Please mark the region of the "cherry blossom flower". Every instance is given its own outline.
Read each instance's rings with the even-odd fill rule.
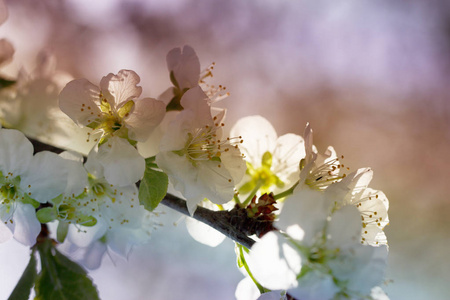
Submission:
[[[305,129],[304,137],[305,143],[305,158],[300,161],[300,176],[299,185],[297,188],[307,188],[318,190],[323,190],[332,184],[339,181],[346,176],[343,172],[344,165],[340,163],[333,146],[328,147],[324,154],[319,154],[316,148],[313,144],[313,132],[309,123],[308,123]]]
[[[199,86],[191,89],[184,94],[181,100],[181,105],[185,108],[170,125],[171,129],[163,136],[160,147],[160,151],[155,158],[159,167],[167,173],[175,189],[181,192],[187,201],[189,211],[193,213],[197,203],[206,198],[217,204],[224,204],[233,198],[235,184],[240,181],[245,172],[245,163],[237,145],[229,138],[222,138],[222,124],[223,113],[212,118],[209,100]]]
[[[357,208],[361,215],[362,228],[361,235],[361,243],[374,246],[381,245],[387,245],[387,239],[383,230],[389,223],[388,212],[389,206],[389,202],[386,196],[383,192],[369,188],[368,186],[373,176],[373,171],[369,168],[362,168],[349,174],[341,181],[329,187],[325,192],[335,199],[339,199],[335,204],[335,210],[339,209],[347,205],[353,205]]]
[[[103,134],[100,142],[105,141],[112,136],[116,136],[133,141],[138,141],[142,142],[146,140],[156,126],[160,123],[164,116],[165,110],[164,102],[151,98],[136,99],[141,95],[142,88],[136,85],[141,81],[139,77],[134,71],[126,70],[120,70],[117,75],[111,73],[101,79],[100,88],[85,79],[79,79],[69,82],[64,89],[60,92],[59,102],[61,110],[65,113],[76,123],[81,127],[86,126],[94,130],[92,134],[99,133]]]
[[[321,192],[308,189],[301,189],[285,200],[285,206],[274,226],[283,230],[284,234],[273,232],[268,233],[252,247],[248,262],[253,274],[260,284],[270,289],[286,289],[290,295],[299,299],[333,299],[338,296],[352,298],[361,298],[369,295],[372,288],[380,284],[383,279],[387,256],[387,250],[385,246],[375,247],[360,244],[359,237],[361,230],[360,214],[355,206],[347,205],[333,213],[334,199]]]
[[[169,88],[158,98],[166,103],[167,103],[167,111],[176,110],[181,110],[184,108],[180,105],[180,101],[185,92],[190,89],[195,87],[200,86],[212,102],[219,101],[227,97],[230,93],[225,93],[226,87],[220,85],[216,86],[212,84],[207,83],[207,79],[213,76],[212,73],[215,63],[213,63],[205,69],[200,72],[200,64],[199,59],[193,48],[187,45],[182,48],[175,48],[168,52],[166,59],[167,63],[167,67],[170,73],[170,79],[173,85],[174,86]]]
[[[42,228],[36,216],[35,210],[39,205],[39,203],[44,203],[54,198],[63,192],[65,187],[65,172],[63,160],[53,153],[47,152],[41,152],[33,156],[33,146],[22,133],[16,130],[4,129],[0,129],[0,218],[7,228],[13,233],[16,240],[26,245],[31,246],[36,242],[36,238]],[[4,232],[5,226],[1,226],[0,230],[3,231],[0,235],[2,238],[1,243],[11,236]]]
[[[278,137],[272,125],[264,118],[260,116],[251,116],[240,119],[233,127],[230,134],[233,136],[242,136],[244,142],[239,146],[245,156],[247,164],[247,169],[246,174],[239,189],[240,194],[246,194],[257,188],[263,193],[270,192],[276,192],[290,188],[298,181],[300,171],[299,168],[299,161],[305,157],[304,145],[303,138],[294,134],[288,134]]]
[[[83,167],[81,156],[65,152],[60,155],[65,159],[68,172],[66,188],[62,195],[52,200],[53,207],[44,208],[38,212],[38,216],[42,222],[55,220],[59,222],[57,230],[65,233],[57,238],[62,242],[67,237],[67,242],[63,248],[67,252],[84,253],[79,257],[81,262],[91,269],[99,267],[102,256],[108,249],[123,257],[127,257],[133,246],[146,242],[149,238],[149,232],[152,228],[152,222],[149,218],[149,213],[139,204],[137,187],[133,184],[125,186],[117,186],[110,183],[105,176],[105,169],[98,159],[98,153],[91,152]]]

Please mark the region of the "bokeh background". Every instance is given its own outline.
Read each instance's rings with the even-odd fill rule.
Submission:
[[[43,49],[54,52],[58,62],[58,70],[98,83],[101,77],[124,68],[135,70],[141,77],[145,96],[156,97],[170,85],[165,59],[168,50],[188,44],[195,48],[203,68],[215,61],[214,81],[226,86],[231,95],[219,104],[228,109],[227,120],[228,129],[239,117],[260,114],[273,123],[279,135],[289,132],[302,134],[307,121],[312,124],[319,150],[331,145],[345,157],[345,163],[353,169],[368,166],[373,168],[375,174],[371,187],[385,191],[390,201],[390,225],[386,230],[390,246],[390,260],[385,289],[391,299],[449,299],[450,264],[448,260],[450,245],[450,164],[447,160],[450,147],[450,2],[443,0],[322,1],[318,0],[231,0],[227,1],[195,0],[122,1],[116,0],[6,0],[10,17],[0,28],[0,37],[7,37],[16,49],[14,60],[0,71],[15,77],[19,69],[33,70],[37,54]],[[236,268],[233,244],[229,239],[215,249],[202,245],[190,238],[178,213],[162,208],[165,213],[159,220],[165,225],[155,232],[150,243],[135,250],[127,261],[105,257],[101,268],[91,273],[103,299],[233,299],[236,285],[243,277]],[[13,241],[0,245],[0,299],[7,299],[26,264],[29,250]]]

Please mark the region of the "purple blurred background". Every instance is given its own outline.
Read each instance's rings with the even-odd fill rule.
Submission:
[[[390,246],[390,262],[387,278],[390,282],[384,288],[392,299],[450,299],[448,280],[450,276],[448,253],[450,246],[449,196],[450,164],[445,158],[450,152],[450,3],[444,0],[318,1],[267,0],[229,1],[189,0],[184,1],[106,0],[12,0],[6,1],[10,17],[0,28],[0,37],[7,37],[16,49],[14,60],[1,71],[13,75],[22,67],[30,71],[40,50],[47,49],[54,52],[58,60],[58,69],[97,83],[103,75],[125,68],[135,70],[141,77],[145,96],[156,97],[170,85],[164,58],[168,50],[188,44],[195,48],[204,68],[215,61],[214,82],[227,86],[231,96],[219,104],[228,109],[227,120],[228,129],[239,117],[260,114],[273,123],[279,135],[289,132],[302,134],[307,121],[311,123],[315,133],[315,143],[320,150],[331,144],[345,159],[345,163],[353,169],[370,166],[375,174],[371,187],[385,191],[390,201],[390,225],[386,230]],[[106,257],[103,266],[91,274],[98,286],[102,299],[233,299],[235,286],[243,277],[235,266],[233,243],[229,240],[215,249],[197,243],[189,237],[182,221],[176,228],[171,224],[181,216],[162,207],[167,213],[160,218],[165,226],[156,232],[148,245],[136,249],[127,262]],[[12,241],[0,246],[0,299],[8,296],[25,267],[29,250]]]

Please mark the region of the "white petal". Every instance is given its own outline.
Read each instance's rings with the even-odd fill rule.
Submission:
[[[223,167],[217,167],[221,162],[213,161],[208,161],[198,162],[196,167],[184,156],[180,156],[172,152],[160,152],[156,157],[156,161],[159,167],[167,173],[175,189],[181,192],[187,201],[188,209],[193,213],[197,204],[206,197],[212,202],[218,204],[223,204],[231,200],[234,194],[234,185],[229,172]]]
[[[28,173],[22,177],[21,186],[24,191],[31,192],[30,197],[41,203],[49,201],[62,193],[66,188],[69,169],[65,160],[54,153],[45,151],[36,154],[30,164]]]
[[[258,115],[241,118],[232,128],[230,134],[231,137],[235,137],[242,136],[243,143],[239,145],[241,150],[245,156],[247,160],[251,163],[253,167],[257,168],[261,166],[261,160],[264,153],[268,151],[272,153],[276,146],[277,134],[271,123],[268,120]]]
[[[257,300],[283,300],[287,299],[285,295],[284,294],[283,296],[284,292],[277,290],[279,291],[273,291],[262,294]]]
[[[318,191],[315,191],[308,189],[295,191],[293,195],[287,198],[280,214],[279,219],[274,226],[287,232],[289,226],[296,224],[304,231],[304,243],[309,244],[313,241],[315,236],[324,228],[330,209],[330,201],[324,197],[322,193]]]
[[[78,79],[70,82],[64,87],[59,96],[59,108],[72,119],[76,123],[80,126],[86,126],[95,120],[101,112],[99,106],[100,102],[100,92],[99,88],[87,80],[85,79]]]
[[[185,221],[186,223],[186,227],[188,231],[192,238],[193,238],[198,242],[206,245],[211,247],[215,247],[222,243],[225,238],[223,234],[211,227],[188,216]]]
[[[112,107],[119,108],[129,100],[137,99],[142,93],[142,88],[136,85],[140,82],[140,78],[133,70],[120,70],[117,75],[110,73],[107,76],[103,77],[100,83],[100,87],[104,97]]]
[[[335,285],[333,281],[333,277],[327,274],[324,274],[318,271],[311,271],[298,280],[298,287],[288,290],[288,293],[296,299],[315,300],[332,300],[334,296],[340,289]]]
[[[304,133],[304,136],[303,136],[305,143],[305,154],[306,152],[305,158],[306,162],[305,163],[307,164],[311,162],[314,150],[313,139],[313,131],[309,123],[307,123]]]
[[[74,195],[76,196],[83,192],[84,188],[88,185],[88,175],[83,165],[83,158],[81,155],[66,151],[58,155],[66,160],[65,164],[68,171],[67,185],[64,194],[69,195]]]
[[[351,290],[364,294],[369,294],[372,288],[378,285],[383,281],[387,265],[387,258],[388,252],[386,246],[374,247],[366,245],[359,245],[346,253],[342,253],[340,258],[330,261],[329,265],[333,272],[334,276],[343,281],[348,280],[347,287]]]
[[[13,216],[13,222],[15,223],[14,234],[14,238],[21,243],[28,246],[32,246],[36,243],[36,239],[39,234],[41,230],[41,225],[36,216],[35,209],[32,205],[28,204],[17,203],[16,209]]]
[[[129,130],[129,137],[136,141],[142,142],[146,141],[149,136],[155,128],[163,120],[165,113],[165,106],[163,102],[152,98],[144,98],[135,102],[134,110],[125,120],[126,126]]]
[[[96,242],[96,241],[104,236],[107,230],[108,226],[103,219],[99,218],[97,224],[91,227],[81,226],[77,225],[77,227],[70,225],[66,240],[67,239],[70,243],[76,244],[75,245],[82,248],[87,247],[92,243]]]
[[[107,243],[111,250],[118,254],[122,257],[127,258],[133,246],[139,243],[139,239],[135,237],[136,230],[123,229],[115,227],[117,228],[112,229],[107,232]]]
[[[335,212],[332,216],[328,226],[329,243],[333,248],[337,248],[344,249],[356,244],[360,242],[361,228],[361,217],[359,212],[356,207],[351,205],[347,205]]]
[[[297,286],[296,276],[300,272],[301,264],[301,259],[298,252],[292,248],[287,244],[283,243],[284,240],[281,234],[272,231],[263,236],[262,239],[253,246],[249,255],[248,262],[250,268],[257,281],[262,285],[270,289],[286,289]]]
[[[104,175],[107,181],[111,184],[119,186],[124,186],[136,183],[138,181],[143,177],[145,169],[145,160],[138,152],[138,151],[125,140],[117,137],[114,137],[109,139],[106,143],[100,146],[96,155],[96,158],[104,168]]]
[[[166,59],[168,70],[173,72],[176,79],[181,90],[187,88],[191,88],[197,85],[199,81],[200,67],[200,63],[198,58],[193,48],[187,45],[183,47],[183,51],[181,51],[181,48],[175,48],[168,52]]]
[[[96,242],[91,243],[86,250],[85,254],[83,258],[80,262],[81,264],[90,270],[94,270],[99,268],[101,264],[103,256],[106,253],[107,247],[105,243],[98,241],[94,241]]]
[[[260,293],[257,287],[250,277],[245,277],[245,278],[241,280],[238,284],[235,292],[235,296],[237,300],[257,300],[260,295]]]
[[[330,186],[326,189],[325,193],[331,197],[334,197],[339,204],[344,205],[353,203],[355,196],[362,193],[367,187],[371,180],[373,176],[373,171],[369,168],[361,168],[356,171],[349,174],[339,182],[336,183]]]
[[[3,172],[3,176],[7,176],[9,172],[13,173],[13,177],[24,174],[27,170],[32,159],[33,151],[33,147],[30,141],[26,138],[24,134],[17,130],[9,129],[0,129],[0,171]]]
[[[13,234],[9,228],[3,222],[0,222],[0,243],[3,243],[7,241],[12,238]]]
[[[302,137],[294,134],[285,134],[277,139],[275,149],[273,153],[272,171],[282,180],[286,183],[285,189],[291,187],[299,178],[299,166],[300,160],[305,157],[305,151],[304,142]]]
[[[377,287],[372,288],[371,292],[371,296],[373,299],[374,300],[389,300],[389,298],[386,294],[381,288],[382,287],[375,286]]]
[[[214,124],[211,115],[211,111],[208,97],[199,86],[192,88],[185,93],[181,99],[180,103],[184,109],[189,111],[195,116],[193,119],[190,117],[186,117],[186,119],[191,119],[191,128],[200,128],[204,126]],[[179,116],[180,120],[181,119],[185,118],[185,110]]]
[[[222,151],[220,157],[223,165],[231,175],[233,181],[233,185],[238,184],[242,179],[245,174],[247,168],[245,160],[243,158],[239,149],[230,145],[224,148],[230,149],[227,151]]]

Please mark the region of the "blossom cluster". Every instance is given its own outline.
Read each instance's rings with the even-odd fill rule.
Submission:
[[[153,210],[169,190],[182,196],[192,216],[199,205],[215,210],[235,209],[244,212],[244,218],[264,225],[263,230],[254,231],[256,243],[249,249],[237,243],[238,263],[247,277],[239,284],[235,294],[238,299],[286,299],[291,296],[300,299],[387,299],[379,287],[383,281],[388,252],[387,239],[383,230],[388,224],[388,201],[384,193],[368,187],[373,175],[371,168],[362,168],[352,172],[343,163],[344,159],[330,146],[321,154],[314,145],[312,127],[307,123],[303,137],[292,133],[278,136],[270,122],[261,116],[246,116],[234,124],[227,136],[225,129],[225,110],[214,107],[215,102],[226,97],[223,86],[216,87],[205,82],[211,75],[212,66],[201,71],[199,59],[191,46],[170,50],[166,58],[172,85],[159,98],[141,97],[140,77],[132,70],[123,70],[105,75],[97,85],[86,79],[74,79],[69,75],[56,72],[55,59],[49,52],[40,54],[36,70],[29,74],[20,73],[15,80],[0,79],[7,84],[1,86],[0,95],[0,157],[0,243],[12,237],[27,246],[35,245],[42,224],[49,223],[54,230],[61,249],[74,256],[81,251],[78,260],[89,269],[99,268],[102,255],[109,250],[126,258],[133,247],[147,241],[155,224]],[[36,153],[25,134],[49,143],[64,144],[68,150],[58,154],[46,151]],[[224,238],[200,233],[203,229],[191,220],[186,222],[192,237],[213,247]],[[0,64],[12,58],[13,48],[1,39]],[[74,151],[82,138],[84,156]],[[154,156],[144,157],[148,147],[156,150]]]

